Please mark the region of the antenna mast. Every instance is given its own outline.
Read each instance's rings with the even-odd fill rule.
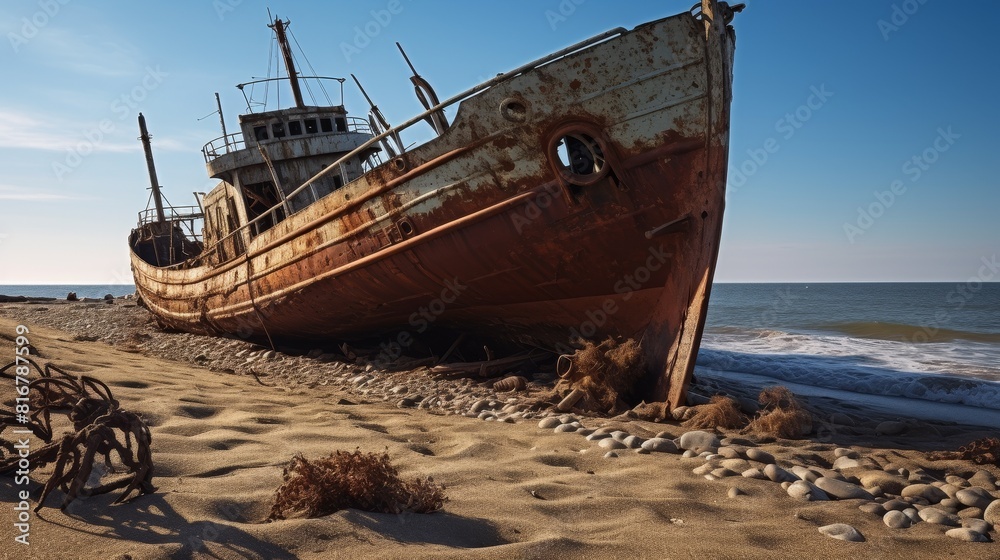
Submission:
[[[291,49],[285,33],[285,27],[289,22],[282,22],[279,17],[275,17],[274,23],[268,26],[276,31],[275,32],[284,60],[291,87],[295,102],[297,108],[305,108],[295,67]]]
[[[140,139],[143,145],[150,179],[152,194],[155,205],[157,217],[157,223],[165,223],[165,218],[164,209],[151,149],[150,136],[148,133],[144,116],[140,112],[138,116],[138,121],[140,129]]]

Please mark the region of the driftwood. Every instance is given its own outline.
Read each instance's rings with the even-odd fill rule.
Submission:
[[[29,454],[28,460],[36,469],[55,462],[55,469],[45,485],[35,510],[40,510],[51,491],[58,487],[65,494],[61,510],[80,495],[95,495],[126,488],[114,503],[124,502],[134,490],[140,495],[153,492],[152,477],[151,432],[138,415],[121,409],[108,386],[96,378],[85,376],[74,376],[49,363],[42,369],[34,361],[26,360],[38,375],[29,384],[30,415],[26,422],[12,411],[0,410],[0,435],[8,427],[27,429],[47,444]],[[95,488],[85,488],[97,456],[102,456],[109,471],[113,472],[111,453],[115,452],[131,475]],[[73,431],[53,442],[52,415],[64,415],[73,424]],[[0,475],[18,469],[19,455],[0,459]],[[19,364],[15,362],[0,369],[0,378],[16,379],[11,372]]]
[[[447,376],[455,375],[456,376],[477,374],[481,377],[496,377],[532,360],[532,352],[522,352],[509,357],[477,362],[461,362],[442,364],[430,368],[430,373]]]

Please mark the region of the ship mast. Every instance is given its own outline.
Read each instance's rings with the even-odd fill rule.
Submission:
[[[150,137],[148,133],[144,116],[140,112],[138,116],[138,121],[141,133],[140,138],[144,149],[151,186],[152,194],[156,210],[157,223],[165,223],[165,217],[163,204],[157,177],[151,148]]]
[[[270,26],[275,32],[284,60],[295,102],[297,108],[304,108],[305,106],[302,96],[297,73],[295,67],[291,49],[285,33],[285,27],[286,23],[275,17],[274,23]]]

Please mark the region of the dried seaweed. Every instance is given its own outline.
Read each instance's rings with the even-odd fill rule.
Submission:
[[[994,437],[988,437],[973,441],[966,445],[959,447],[957,452],[946,451],[931,453],[929,455],[932,460],[953,459],[969,460],[977,464],[984,465],[994,465],[1000,467],[1000,438]]]
[[[36,469],[55,462],[54,472],[45,484],[35,510],[40,510],[51,491],[58,487],[65,495],[61,508],[65,507],[80,495],[95,495],[126,488],[114,503],[124,502],[134,490],[140,495],[153,492],[152,478],[153,474],[150,431],[138,415],[121,409],[108,386],[96,378],[85,376],[73,376],[50,363],[41,368],[33,361],[27,360],[39,375],[29,383],[30,416],[25,423],[12,411],[0,410],[0,435],[8,426],[27,429],[47,444],[31,452],[27,459]],[[115,453],[131,475],[95,488],[85,488],[96,458],[101,455],[108,470],[113,471],[111,453]],[[72,424],[74,430],[53,442],[53,415],[64,415]],[[0,460],[0,475],[11,472],[18,468],[19,456],[14,455]],[[0,369],[0,378],[15,379],[8,371],[18,366],[16,361]]]
[[[283,484],[278,488],[268,520],[284,519],[292,517],[320,517],[342,509],[352,508],[379,513],[429,513],[441,509],[448,498],[444,495],[444,487],[435,483],[432,478],[414,480],[407,482],[400,479],[396,468],[391,465],[388,453],[363,453],[358,449],[351,453],[337,450],[328,457],[311,461],[300,455],[295,455],[283,473]]]
[[[684,422],[683,426],[697,429],[714,428],[733,429],[740,428],[746,425],[748,421],[747,417],[741,412],[738,404],[734,399],[720,395],[711,396],[710,403],[694,407],[695,412],[693,416]]]
[[[624,404],[633,397],[632,392],[636,382],[643,374],[645,369],[644,359],[638,342],[632,338],[622,341],[609,338],[597,345],[590,341],[584,341],[584,347],[573,354],[561,357],[560,362],[567,360],[570,366],[560,373],[561,379],[556,388],[562,394],[576,389],[584,390],[586,396],[578,407],[613,413],[629,407]]]
[[[812,431],[812,416],[803,408],[790,390],[783,386],[772,386],[764,389],[759,394],[758,401],[761,405],[761,410],[758,416],[752,420],[746,430],[760,436],[766,436],[788,438],[798,438]]]

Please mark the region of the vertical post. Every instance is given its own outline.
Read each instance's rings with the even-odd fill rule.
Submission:
[[[224,142],[227,149],[228,154],[230,150],[230,144],[227,133],[219,94],[216,91],[215,98],[216,98],[221,127],[222,129]]]
[[[285,24],[280,19],[276,17],[274,23],[270,27],[275,30],[276,36],[283,55],[287,73],[289,77],[291,87],[296,105],[296,107],[301,108],[305,106],[303,100],[293,59],[292,52],[285,33]]]
[[[157,223],[162,223],[166,222],[162,200],[151,149],[150,136],[148,133],[144,116],[139,112],[138,119],[140,130],[140,138],[144,149],[154,202],[156,210],[157,219]]]

